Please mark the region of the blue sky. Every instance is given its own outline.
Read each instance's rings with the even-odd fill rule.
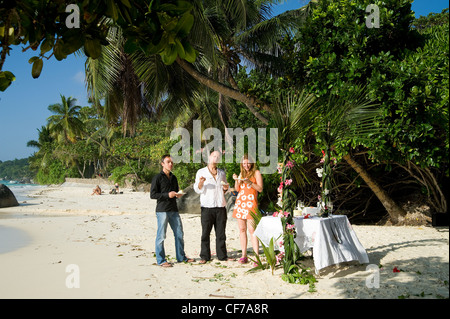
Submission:
[[[13,50],[6,60],[3,69],[13,72],[17,80],[4,92],[0,92],[0,160],[3,161],[24,158],[33,154],[35,149],[27,147],[26,143],[30,140],[37,140],[38,136],[37,129],[46,124],[48,118],[51,114],[47,109],[48,105],[61,102],[60,94],[76,98],[79,105],[84,106],[88,105],[84,76],[84,58],[73,55],[62,61],[58,61],[53,58],[44,61],[44,68],[39,78],[34,80],[31,76],[31,65],[27,62],[30,58],[38,53],[30,50],[21,53],[21,47],[13,47]],[[412,7],[417,16],[426,15],[430,12],[440,12],[449,6],[449,0],[415,0]],[[275,14],[303,6],[308,1],[302,0],[288,0],[278,5]]]

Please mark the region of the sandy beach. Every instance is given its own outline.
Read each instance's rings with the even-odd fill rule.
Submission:
[[[449,227],[434,227],[352,226],[367,253],[371,264],[379,266],[380,288],[367,288],[365,279],[372,273],[366,270],[367,264],[350,263],[332,266],[320,271],[315,286],[315,292],[308,292],[309,285],[290,284],[281,280],[282,268],[277,268],[273,276],[269,270],[249,272],[253,264],[240,265],[237,261],[220,261],[215,258],[205,265],[176,263],[173,234],[169,227],[165,245],[166,253],[174,264],[173,268],[164,268],[156,265],[154,254],[154,242],[156,234],[155,201],[150,199],[149,193],[121,189],[124,194],[116,195],[107,194],[110,186],[103,185],[105,195],[91,196],[93,185],[67,184],[43,188],[16,207],[0,209],[0,298],[98,298],[231,299],[347,299],[396,299],[401,298],[440,299],[449,297]],[[200,239],[200,214],[182,214],[186,255],[199,261]],[[231,257],[241,257],[237,222],[229,217],[227,227],[227,248]],[[311,255],[304,260],[304,265],[313,268],[313,260]],[[214,230],[211,237],[211,247],[214,253]]]

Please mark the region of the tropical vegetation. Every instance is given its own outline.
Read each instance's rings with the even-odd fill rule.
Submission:
[[[256,128],[278,128],[278,142],[282,175],[276,173],[264,176],[264,192],[259,195],[260,206],[266,210],[287,212],[285,228],[290,229],[292,213],[297,198],[302,198],[307,206],[316,204],[319,195],[326,206],[332,201],[335,211],[348,216],[352,222],[374,223],[384,219],[394,224],[407,223],[409,209],[404,203],[419,201],[429,206],[428,214],[447,211],[449,184],[449,33],[448,10],[415,19],[410,0],[374,1],[380,8],[380,28],[369,28],[366,24],[366,8],[373,0],[311,1],[303,7],[274,16],[272,10],[277,1],[196,0],[192,1],[93,0],[75,1],[81,12],[79,30],[69,29],[64,26],[67,17],[64,1],[0,1],[0,90],[6,90],[16,80],[13,73],[1,69],[13,46],[22,45],[38,52],[30,61],[33,78],[39,76],[45,59],[55,58],[60,60],[75,52],[86,55],[86,82],[91,105],[80,107],[72,98],[61,95],[61,103],[47,107],[53,114],[38,131],[40,138],[27,144],[37,150],[29,161],[39,183],[61,183],[68,176],[86,178],[100,175],[120,181],[130,177],[135,184],[148,182],[159,169],[158,158],[169,151],[176,141],[170,139],[171,129],[182,126],[192,133],[194,120],[201,120],[202,128],[215,127],[226,135],[225,127]],[[195,172],[202,164],[179,163],[175,169],[183,188],[193,183]],[[286,280],[290,281],[301,272],[294,267],[298,256],[295,247],[288,247],[284,262]],[[229,178],[238,168],[238,160],[223,165]],[[292,235],[284,238],[284,245],[291,243]],[[281,206],[277,205],[278,189],[281,196]]]

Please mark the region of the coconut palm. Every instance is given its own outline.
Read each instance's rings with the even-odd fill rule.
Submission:
[[[125,39],[123,38],[121,29],[111,25],[109,29],[108,37],[109,45],[102,48],[102,52],[97,59],[87,58],[86,65],[86,79],[89,96],[100,111],[100,101],[104,99],[103,115],[111,125],[121,122],[122,126],[122,132],[124,136],[128,133],[132,136],[135,134],[135,129],[138,122],[142,116],[151,113],[144,98],[143,89],[141,82],[137,76],[133,64],[133,56],[125,53],[123,47]]]
[[[330,95],[326,100],[322,102],[315,119],[316,126],[317,138],[324,148],[324,164],[322,178],[322,194],[323,200],[326,205],[331,194],[332,184],[332,173],[330,160],[332,156],[332,150],[334,149],[343,155],[343,159],[354,169],[373,191],[388,212],[392,221],[396,223],[400,217],[405,216],[406,212],[393,201],[388,195],[385,190],[381,188],[365,170],[362,166],[357,163],[348,152],[349,145],[353,146],[362,145],[366,141],[382,131],[383,127],[377,126],[375,119],[380,116],[379,110],[373,102],[367,98],[367,93],[364,87],[351,87],[341,91],[340,96],[334,95]]]
[[[268,118],[261,112],[261,108],[271,113],[272,108],[265,102],[255,97],[241,93],[234,79],[239,65],[243,63],[259,69],[265,73],[280,74],[284,70],[281,55],[281,50],[277,42],[281,37],[288,34],[309,12],[309,4],[301,9],[289,11],[274,17],[273,18],[271,10],[275,1],[256,1],[213,0],[198,2],[194,8],[195,21],[192,28],[190,40],[200,52],[199,58],[193,65],[178,57],[175,61],[191,76],[202,84],[220,94],[218,106],[220,117],[225,126],[228,113],[226,97],[243,102],[247,107],[261,122],[268,124]]]
[[[217,97],[217,117],[225,127],[232,109],[228,98],[243,102],[254,115],[265,124],[269,122],[260,109],[272,110],[267,104],[253,97],[240,92],[234,80],[239,64],[244,60],[246,64],[274,74],[283,71],[280,55],[280,49],[276,41],[283,34],[287,34],[300,18],[308,13],[309,5],[298,10],[289,11],[272,18],[271,9],[275,1],[260,1],[209,0],[192,2],[193,25],[188,36],[189,41],[199,52],[197,60],[192,64],[178,57],[173,64],[167,65],[165,59],[158,54],[146,54],[138,50],[125,55],[123,47],[126,43],[119,28],[112,26],[108,39],[110,45],[103,48],[101,56],[96,60],[88,58],[86,65],[86,78],[90,94],[98,100],[105,98],[106,114],[119,114],[118,109],[130,109],[134,115],[143,103],[135,102],[125,105],[128,98],[132,98],[138,91],[143,94],[151,107],[146,108],[158,113],[184,114],[188,108],[199,116],[195,103],[199,96],[213,95],[204,90],[207,88],[219,93]],[[125,94],[123,84],[128,85],[132,94]],[[125,66],[129,76],[125,78],[120,75]],[[128,112],[123,112],[121,118],[125,123]],[[130,76],[134,73],[137,77]]]
[[[50,130],[49,130],[48,126],[41,126],[41,129],[37,129],[38,133],[38,140],[31,140],[27,142],[27,147],[32,147],[37,148],[37,152],[34,153],[30,158],[30,168],[37,170],[41,167],[46,167],[51,159],[53,149],[52,145],[53,139],[50,134]]]
[[[60,143],[74,143],[77,139],[83,135],[84,128],[84,124],[79,118],[81,106],[75,105],[76,99],[71,97],[67,98],[61,94],[61,103],[52,104],[48,106],[48,110],[54,114],[47,118],[48,126],[51,136],[55,138]]]

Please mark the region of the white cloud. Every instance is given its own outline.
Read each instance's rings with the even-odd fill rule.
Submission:
[[[85,84],[84,83],[85,79],[85,75],[84,71],[80,71],[78,72],[73,76],[73,80],[79,83]]]

